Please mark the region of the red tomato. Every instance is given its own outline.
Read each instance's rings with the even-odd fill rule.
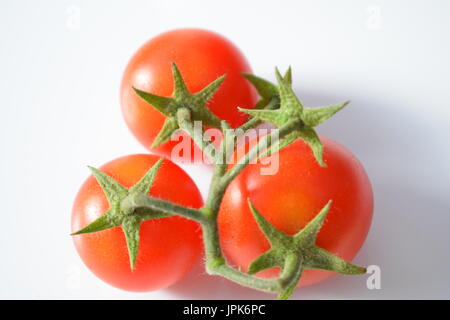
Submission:
[[[196,222],[180,217],[170,217],[145,221],[141,225],[139,250],[134,271],[131,271],[128,253],[124,234],[121,227],[116,227],[95,233],[78,235],[73,236],[74,242],[80,256],[88,268],[101,279],[114,286],[128,291],[149,291],[168,287],[182,278],[198,260],[202,249],[200,228]],[[197,208],[201,207],[203,203],[200,192],[189,176],[175,164],[168,160],[164,160],[157,174],[149,194],[153,196],[187,206]],[[72,215],[72,233],[86,226],[102,215],[110,207],[100,186],[92,175],[84,183],[79,191],[74,204]],[[158,156],[138,154],[125,156],[114,160],[102,166],[100,170],[108,174],[125,187],[130,187],[139,181],[152,165],[158,160]]]
[[[224,37],[209,31],[197,29],[178,29],[161,34],[145,43],[134,55],[129,62],[124,73],[121,86],[121,102],[123,115],[129,128],[142,145],[149,148],[162,127],[165,116],[148,104],[133,91],[132,87],[161,96],[171,96],[173,89],[173,81],[171,69],[171,63],[176,62],[189,90],[194,93],[200,90],[223,74],[228,75],[208,105],[211,111],[220,118],[229,121],[232,127],[237,127],[247,119],[246,115],[238,111],[237,107],[249,108],[253,107],[257,100],[256,90],[241,76],[242,72],[250,73],[251,69],[245,58],[236,46]],[[170,156],[172,148],[176,145],[177,141],[170,141],[152,151],[161,155]]]
[[[294,234],[306,225],[325,205],[330,198],[333,202],[325,222],[318,235],[317,245],[348,261],[352,260],[364,242],[371,223],[373,208],[373,195],[370,182],[363,167],[351,152],[336,142],[322,137],[324,148],[324,160],[328,167],[320,167],[315,160],[309,147],[301,140],[294,142],[279,152],[279,170],[273,175],[260,175],[260,169],[265,166],[260,163],[249,165],[230,185],[226,191],[219,215],[219,228],[222,246],[227,257],[231,262],[245,270],[253,260],[270,248],[269,243],[259,229],[248,207],[247,198],[249,198],[260,213],[277,228],[289,234]],[[334,273],[320,270],[305,270],[299,285],[307,285],[320,282]],[[258,275],[265,277],[274,277],[280,271],[276,268],[261,271]]]

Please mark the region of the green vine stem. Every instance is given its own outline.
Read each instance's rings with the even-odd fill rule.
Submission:
[[[272,133],[261,138],[259,142],[249,150],[249,152],[244,155],[243,159],[240,159],[237,164],[230,169],[223,177],[222,182],[225,188],[243,169],[263,151],[271,148],[271,146],[278,144],[280,140],[289,134],[296,128],[302,124],[299,121],[293,120],[282,127],[278,130],[273,130]]]
[[[178,123],[181,129],[185,131],[193,140],[195,144],[199,147],[208,158],[209,162],[214,162],[215,156],[215,148],[213,144],[209,140],[205,141],[205,134],[203,130],[195,130],[195,127],[191,118],[191,111],[187,108],[182,107],[177,110],[176,117]]]
[[[152,197],[149,196],[142,193],[134,193],[136,194],[131,194],[122,200],[120,205],[123,212],[129,212],[131,213],[141,209],[141,213],[148,211],[148,213],[154,212],[158,212],[162,214],[166,214],[167,216],[178,215],[195,221],[200,223],[204,223],[209,222],[199,210],[175,204],[175,203]]]
[[[225,192],[230,183],[255,159],[275,152],[298,139],[304,140],[311,148],[319,164],[325,166],[322,157],[323,148],[314,128],[344,107],[347,103],[321,108],[304,108],[291,88],[292,76],[290,68],[282,78],[276,69],[277,85],[253,75],[244,75],[256,88],[261,98],[253,110],[239,109],[243,112],[250,114],[251,118],[239,128],[241,133],[253,128],[265,121],[272,123],[276,128],[271,133],[264,136],[233,166],[228,169],[228,151],[235,151],[235,139],[240,136],[230,134],[230,125],[225,121],[221,121],[209,111],[206,104],[223,81],[224,75],[200,91],[193,94],[188,91],[180,72],[173,63],[174,90],[172,98],[162,97],[135,89],[137,95],[168,117],[153,145],[159,145],[168,141],[173,133],[179,129],[184,131],[204,153],[213,166],[213,175],[205,205],[199,209],[190,208],[147,195],[149,191],[162,160],[155,164],[136,185],[128,189],[122,186],[112,178],[97,169],[91,168],[93,174],[104,191],[111,208],[102,216],[74,234],[95,232],[120,225],[125,233],[130,259],[130,265],[133,270],[138,250],[140,222],[152,219],[158,219],[175,215],[181,216],[198,222],[202,227],[204,245],[206,270],[209,274],[222,276],[241,285],[267,292],[277,293],[279,299],[287,299],[296,288],[304,269],[321,269],[347,274],[361,274],[366,272],[365,268],[354,265],[315,245],[317,235],[331,206],[331,201],[302,229],[296,235],[288,235],[278,230],[267,221],[249,201],[249,207],[259,227],[271,245],[270,249],[252,262],[247,273],[239,270],[228,264],[221,250],[217,218],[221,203]],[[202,127],[195,126],[195,121],[201,121],[203,125],[221,128],[223,137],[217,149],[206,136]],[[266,279],[255,276],[256,272],[277,266],[282,270],[277,278]]]

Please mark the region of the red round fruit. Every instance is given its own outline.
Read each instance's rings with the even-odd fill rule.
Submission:
[[[150,291],[167,287],[178,281],[190,270],[200,257],[202,248],[200,227],[196,222],[178,216],[144,221],[141,225],[139,250],[133,272],[130,267],[129,256],[124,234],[121,227],[117,227],[93,233],[72,236],[79,255],[90,270],[102,280],[116,287],[131,291]],[[155,178],[149,194],[156,197],[194,208],[200,208],[203,203],[201,195],[191,178],[179,167],[169,160],[164,160]],[[110,206],[100,186],[92,175],[84,182],[77,195],[73,207],[71,228],[73,233],[88,225],[106,212]],[[121,157],[105,164],[100,169],[124,186],[128,188],[136,184],[153,165],[158,161],[159,157],[152,155],[137,154]]]
[[[352,260],[362,246],[371,224],[373,208],[373,195],[371,185],[363,166],[350,151],[335,141],[322,137],[321,139],[324,145],[324,160],[328,167],[320,167],[313,156],[311,149],[300,139],[271,156],[273,160],[279,155],[279,169],[274,175],[261,175],[260,168],[267,166],[260,163],[251,164],[232,182],[226,191],[219,214],[219,228],[222,246],[227,258],[235,265],[246,271],[251,262],[270,248],[269,243],[259,229],[248,207],[247,198],[249,198],[257,210],[271,223],[280,230],[290,234],[295,234],[309,222],[326,204],[331,199],[333,203],[317,239],[317,245],[348,261]],[[307,285],[320,282],[334,273],[320,270],[305,270],[299,285]],[[264,277],[274,277],[279,273],[275,267],[258,273]]]
[[[245,114],[238,111],[237,107],[249,108],[253,107],[257,99],[256,90],[242,77],[241,72],[250,73],[251,69],[245,58],[236,46],[224,37],[209,31],[197,29],[178,29],[163,33],[149,40],[136,52],[129,62],[124,73],[121,86],[121,103],[123,115],[129,128],[142,145],[149,148],[162,127],[166,117],[147,103],[134,92],[132,87],[161,96],[171,96],[173,89],[173,81],[171,67],[172,62],[176,63],[184,79],[189,90],[194,93],[200,90],[223,74],[228,75],[207,106],[218,117],[228,121],[232,127],[236,127],[243,123],[248,118]],[[170,157],[171,151],[178,141],[170,141],[151,151]]]

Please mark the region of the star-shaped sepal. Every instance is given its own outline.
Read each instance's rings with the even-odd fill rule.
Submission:
[[[302,139],[308,144],[312,151],[316,160],[321,167],[327,166],[323,160],[323,146],[314,128],[325,121],[348,104],[348,102],[330,106],[318,108],[305,108],[300,101],[292,89],[290,81],[291,77],[282,77],[276,68],[276,76],[278,84],[277,90],[278,90],[280,102],[280,107],[275,110],[253,110],[240,108],[241,111],[262,120],[273,124],[278,128],[295,123],[294,129],[279,140],[272,144],[270,148],[259,157],[267,156],[277,151],[298,139]]]
[[[276,109],[279,107],[280,99],[279,92],[277,86],[269,81],[253,74],[243,73],[242,75],[250,82],[259,94],[260,98],[256,104],[253,108],[254,110],[261,109]],[[292,84],[292,71],[290,66],[285,74],[283,78],[289,86]]]
[[[180,127],[177,121],[177,111],[181,108],[186,108],[191,111],[191,121],[201,121],[204,126],[208,126],[220,128],[220,119],[208,109],[207,104],[217,90],[225,79],[225,74],[219,77],[204,88],[198,92],[194,93],[189,92],[185,82],[176,64],[172,62],[172,70],[174,85],[174,89],[171,97],[166,97],[155,95],[151,93],[145,92],[133,87],[134,91],[143,99],[167,117],[161,130],[153,142],[150,148],[155,148],[170,140],[172,136]]]
[[[274,267],[281,267],[281,278],[291,275],[284,280],[290,281],[286,285],[284,290],[279,295],[278,299],[286,299],[292,294],[298,283],[304,269],[321,269],[350,275],[366,273],[366,269],[352,264],[325,250],[319,247],[315,244],[318,232],[323,224],[331,205],[330,200],[317,215],[302,229],[294,235],[289,235],[277,229],[261,215],[249,200],[249,207],[258,225],[265,236],[268,240],[271,246],[269,250],[254,260],[250,265],[247,272],[253,274],[266,269]]]
[[[82,229],[72,234],[77,235],[97,232],[119,226],[121,226],[125,236],[130,260],[130,266],[133,271],[139,247],[139,242],[140,224],[144,221],[151,219],[167,217],[171,214],[154,211],[150,209],[129,211],[121,208],[122,201],[127,197],[139,194],[148,194],[158,170],[164,160],[160,158],[135,185],[128,189],[121,185],[111,177],[103,172],[95,168],[89,167],[93,175],[101,187],[106,197],[110,207],[103,215]]]

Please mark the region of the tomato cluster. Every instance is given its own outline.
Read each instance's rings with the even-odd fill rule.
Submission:
[[[319,166],[310,148],[303,141],[298,140],[279,151],[279,170],[273,175],[260,175],[260,163],[248,166],[227,188],[220,209],[218,220],[221,245],[228,260],[245,271],[251,262],[268,249],[269,245],[253,218],[246,201],[250,199],[274,227],[292,235],[305,226],[330,198],[335,202],[318,236],[317,243],[325,249],[347,260],[353,259],[363,243],[370,226],[373,204],[370,182],[362,166],[349,150],[323,136],[325,168]],[[216,117],[227,121],[233,128],[242,125],[247,119],[246,114],[238,111],[237,107],[252,108],[257,102],[258,97],[255,89],[241,74],[251,72],[248,62],[236,46],[222,36],[209,31],[194,29],[180,29],[161,34],[147,42],[133,55],[124,72],[121,87],[121,105],[124,118],[132,133],[141,144],[155,154],[170,158],[177,141],[170,141],[155,148],[151,147],[167,118],[136,94],[136,89],[167,97],[174,91],[171,64],[176,63],[190,92],[197,92],[225,73],[227,77],[207,107]],[[92,233],[74,235],[74,242],[80,256],[88,268],[101,279],[118,288],[133,291],[149,291],[168,287],[183,277],[201,257],[202,241],[199,223],[182,217],[175,216],[145,221],[140,224],[139,247],[134,268],[130,268],[126,236],[120,226]],[[169,159],[164,159],[148,192],[151,196],[193,208],[202,208],[203,200],[194,182],[182,169]],[[100,218],[111,206],[99,182],[91,175],[83,184],[75,200],[72,215],[72,231],[76,232]],[[103,165],[100,170],[125,188],[134,186],[159,159],[154,154],[136,154],[118,158]],[[329,276],[331,272],[316,270],[306,270],[300,284],[306,285],[318,282]],[[274,268],[259,273],[263,277],[273,277],[277,272]]]

